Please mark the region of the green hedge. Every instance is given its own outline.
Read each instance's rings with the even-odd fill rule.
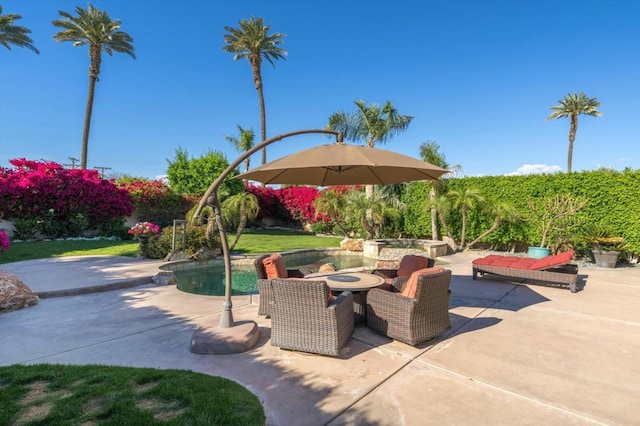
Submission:
[[[627,169],[622,172],[602,169],[596,171],[520,176],[494,176],[448,179],[442,193],[452,189],[463,190],[468,187],[477,187],[483,191],[489,202],[500,200],[511,202],[524,216],[528,210],[527,199],[539,200],[555,194],[569,193],[577,197],[585,197],[588,201],[585,206],[575,217],[585,223],[604,226],[612,230],[613,234],[624,237],[630,253],[640,253],[640,197],[638,197],[640,185],[640,170]],[[409,185],[403,201],[407,204],[405,230],[410,236],[423,237],[431,234],[430,212],[426,209],[425,201],[428,195],[428,184],[424,182],[416,182]],[[498,231],[488,237],[486,241],[493,244],[509,244],[519,241],[526,242],[532,245],[538,244],[542,236],[529,222],[521,221],[513,224],[502,224]],[[480,208],[469,209],[467,229],[467,242],[472,240],[490,227],[494,218],[484,215]],[[448,224],[457,239],[460,234],[460,211],[451,211],[448,216]]]

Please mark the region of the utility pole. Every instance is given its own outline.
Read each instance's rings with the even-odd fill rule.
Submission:
[[[111,170],[111,167],[98,166],[94,166],[95,169],[99,170],[100,174],[100,178],[103,179],[104,179],[104,174],[105,170]]]
[[[79,159],[72,157],[68,157],[68,158],[71,162],[71,164],[63,164],[63,166],[70,167],[71,169],[75,169],[80,166],[76,166],[76,162],[80,161],[79,160]]]

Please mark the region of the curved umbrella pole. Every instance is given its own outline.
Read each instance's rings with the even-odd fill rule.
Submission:
[[[220,328],[229,328],[235,325],[233,320],[231,295],[232,285],[231,262],[228,241],[221,214],[221,208],[217,193],[219,187],[227,176],[233,172],[244,160],[256,152],[269,145],[277,141],[290,137],[305,134],[323,134],[336,135],[336,143],[343,143],[343,137],[342,132],[322,129],[312,129],[308,130],[301,130],[278,135],[264,141],[242,154],[226,168],[210,186],[201,199],[194,215],[194,219],[197,219],[206,203],[212,205],[216,222],[220,236],[225,272],[225,298],[223,304],[223,311],[220,320]]]

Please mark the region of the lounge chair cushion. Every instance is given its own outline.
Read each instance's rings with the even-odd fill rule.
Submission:
[[[556,255],[552,255],[539,259],[523,257],[511,256],[489,255],[483,258],[473,260],[473,265],[485,265],[515,269],[534,270],[539,270],[568,263],[572,258],[574,254],[574,251],[567,251]]]
[[[402,258],[398,268],[397,273],[397,277],[409,277],[413,272],[418,270],[427,268],[428,263],[428,259],[424,256],[412,255],[406,255]]]
[[[263,260],[263,264],[267,275],[267,279],[288,278],[288,273],[284,261],[282,257],[279,253],[275,253]]]
[[[420,275],[426,275],[439,273],[444,272],[444,268],[440,267],[433,267],[431,268],[426,268],[415,271],[411,274],[407,282],[403,288],[400,294],[407,297],[414,299],[416,296],[417,286]]]

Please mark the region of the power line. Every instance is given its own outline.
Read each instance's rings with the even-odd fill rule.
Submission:
[[[104,179],[104,174],[105,170],[111,170],[111,167],[98,166],[94,166],[95,169],[99,170],[100,174],[100,178],[103,179]]]
[[[68,157],[68,158],[71,162],[71,164],[63,164],[63,166],[70,167],[71,169],[75,169],[79,167],[79,164],[77,167],[76,163],[79,162],[79,159],[72,157]]]

